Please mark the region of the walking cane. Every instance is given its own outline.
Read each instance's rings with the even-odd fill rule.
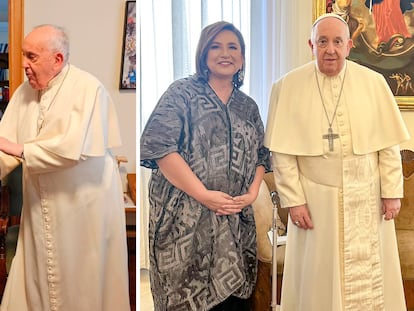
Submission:
[[[273,205],[273,214],[272,229],[273,233],[272,252],[272,298],[271,307],[273,311],[277,310],[277,255],[276,257],[277,251],[277,243],[278,229],[276,220],[278,213],[279,197],[277,191],[272,191],[270,194]]]

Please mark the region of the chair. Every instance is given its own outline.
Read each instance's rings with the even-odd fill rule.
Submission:
[[[277,190],[274,181],[273,172],[266,173],[260,187],[258,196],[253,204],[254,216],[256,224],[257,242],[258,273],[256,285],[250,300],[251,309],[255,311],[270,310],[272,299],[272,245],[268,233],[273,227],[273,205],[271,197],[271,192]],[[277,246],[277,302],[280,303],[280,297],[283,273],[285,250],[285,245]],[[279,209],[277,221],[278,235],[283,237],[286,233],[288,214],[287,209]]]
[[[404,197],[401,201],[401,207],[399,215],[395,219],[395,223],[398,246],[401,267],[401,271],[403,280],[407,305],[407,309],[414,309],[414,253],[413,249],[414,241],[414,152],[405,148],[404,150],[401,150],[401,155],[404,179]]]

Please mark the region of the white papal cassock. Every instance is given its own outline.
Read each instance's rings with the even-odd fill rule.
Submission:
[[[309,63],[283,77],[273,86],[266,132],[265,144],[273,153],[275,179],[282,205],[286,207],[307,204],[314,224],[314,230],[299,229],[289,220],[287,244],[281,302],[281,310],[286,311],[378,310],[395,311],[405,310],[405,305],[394,225],[394,221],[384,221],[381,209],[381,198],[398,198],[403,196],[403,187],[399,143],[409,138],[394,98],[383,77],[379,74],[347,60],[346,66],[336,77],[328,77],[317,70],[314,62]],[[330,121],[334,115],[332,127],[338,138],[333,140],[334,151],[330,151],[328,140],[322,138],[329,126],[322,104],[316,80],[317,75]],[[345,78],[341,96],[341,86]],[[334,111],[339,98],[339,106]]]
[[[26,82],[17,89],[0,123],[0,135],[18,143],[24,144],[25,159],[23,163],[23,208],[17,248],[1,305],[1,311],[44,311],[48,310],[71,311],[122,311],[129,310],[128,279],[125,222],[121,182],[116,162],[110,152],[110,148],[120,145],[120,136],[114,106],[103,86],[91,75],[71,65],[67,66],[49,84],[48,88],[39,93]],[[19,160],[0,152],[0,168],[2,177],[19,164]]]

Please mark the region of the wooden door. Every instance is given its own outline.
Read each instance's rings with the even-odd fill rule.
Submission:
[[[10,97],[15,90],[23,81],[22,53],[21,49],[22,47],[24,23],[24,11],[23,0],[8,0],[9,12],[8,11],[9,29],[9,79]]]

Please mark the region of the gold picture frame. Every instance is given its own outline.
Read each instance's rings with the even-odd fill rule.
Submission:
[[[374,18],[375,14],[380,14],[382,10],[374,10],[366,6],[364,1],[340,0],[313,0],[313,21],[323,13],[330,12],[336,13],[344,17],[349,24],[354,45],[348,58],[360,64],[368,67],[382,74],[387,81],[396,99],[400,110],[414,110],[414,9],[409,7],[405,8],[405,12],[401,7],[399,16],[386,20],[396,27],[384,27],[384,25],[376,25]],[[388,30],[394,28],[401,29],[399,32],[391,33]],[[399,6],[399,0],[395,4]],[[381,32],[381,28],[387,30]]]

